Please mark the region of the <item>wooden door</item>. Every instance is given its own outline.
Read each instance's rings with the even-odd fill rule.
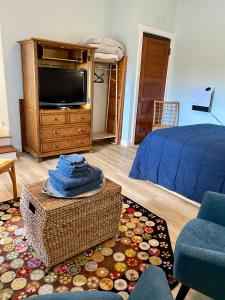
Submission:
[[[144,34],[143,39],[142,52],[141,67],[139,89],[138,102],[137,117],[136,122],[135,143],[140,143],[145,137],[152,129],[153,117],[153,106],[154,100],[163,100],[164,98],[165,87],[167,72],[169,53],[170,55],[170,41],[169,39],[148,34]]]

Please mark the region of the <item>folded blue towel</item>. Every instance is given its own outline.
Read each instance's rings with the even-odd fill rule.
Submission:
[[[62,167],[58,168],[58,171],[65,176],[71,178],[79,177],[83,176],[87,176],[88,174],[88,169],[83,171],[82,171],[78,169],[73,169],[61,168]]]
[[[50,179],[53,179],[57,181],[59,187],[58,188],[59,191],[69,190],[73,188],[79,187],[86,184],[96,180],[102,177],[102,172],[99,168],[88,165],[88,171],[87,175],[78,177],[68,177],[63,174],[58,170],[50,170],[48,171]]]
[[[80,165],[78,164],[83,164],[86,160],[83,155],[78,154],[74,153],[76,154],[64,155],[60,155],[59,160],[59,161],[63,161],[65,163],[69,165],[73,165],[75,164]]]
[[[83,156],[83,155],[76,154],[72,154],[70,155],[61,155],[58,161],[57,169],[64,175],[68,177],[74,177],[83,176],[87,176],[88,169],[86,160],[85,159]]]
[[[58,181],[53,178],[50,180],[53,187],[60,192],[63,196],[67,197],[71,197],[84,193],[88,192],[97,188],[103,183],[103,181],[102,177],[98,178],[98,179],[88,183],[79,187],[73,188],[69,190],[61,190],[59,187]]]
[[[50,170],[48,171],[51,183],[54,188],[66,197],[69,197],[83,193],[84,193],[97,188],[103,181],[103,173],[99,168],[89,165],[86,161],[83,155],[75,154],[69,155],[61,155],[58,161],[57,170]]]
[[[79,164],[69,165],[62,160],[59,160],[58,163],[57,167],[58,171],[59,171],[64,175],[68,177],[72,177],[85,176],[88,174],[88,167],[86,163]]]

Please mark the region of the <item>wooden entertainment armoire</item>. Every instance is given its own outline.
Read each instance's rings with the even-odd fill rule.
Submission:
[[[54,41],[37,38],[30,38],[30,39],[19,41],[21,48],[24,98],[22,102],[21,116],[23,144],[24,149],[38,159],[46,157],[69,153],[90,151],[92,146],[93,110],[93,91],[94,59],[94,48],[83,45]],[[66,109],[53,109],[41,108],[39,104],[39,88],[38,67],[47,67],[77,69],[87,69],[87,96],[88,100],[87,104],[79,106],[78,108]],[[126,65],[124,61],[126,57],[118,63],[120,77],[119,78],[118,103],[117,110],[119,114],[115,119],[115,108],[109,110],[108,118],[117,122],[118,132],[114,132],[118,137],[116,141],[120,143],[123,109],[123,102],[125,81]],[[115,131],[115,126],[110,127]],[[113,102],[111,98],[111,108]]]

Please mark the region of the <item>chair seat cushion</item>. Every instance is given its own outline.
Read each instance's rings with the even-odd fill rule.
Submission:
[[[177,246],[181,243],[187,244],[187,245],[205,249],[214,251],[223,252],[225,255],[225,227],[216,224],[202,219],[194,219],[189,222],[186,225],[182,231],[177,241]]]

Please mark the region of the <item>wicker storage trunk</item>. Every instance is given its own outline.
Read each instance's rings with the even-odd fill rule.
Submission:
[[[122,206],[121,187],[110,180],[106,179],[105,187],[101,192],[91,197],[75,199],[59,199],[50,197],[40,192],[44,182],[38,182],[31,185],[24,185],[21,200],[21,211],[22,215],[28,235],[28,238],[34,248],[47,267],[51,267],[71,257],[116,235],[118,231],[118,225]]]

